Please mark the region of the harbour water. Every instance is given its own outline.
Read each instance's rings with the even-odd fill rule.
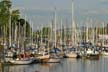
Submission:
[[[98,60],[94,60],[80,59],[71,59],[73,58],[67,59],[62,59],[64,60],[60,63],[54,63],[42,64],[38,64],[24,65],[10,65],[12,66],[8,65],[7,65],[3,67],[2,67],[1,71],[2,70],[1,72],[108,72],[108,57],[100,57],[100,59]]]

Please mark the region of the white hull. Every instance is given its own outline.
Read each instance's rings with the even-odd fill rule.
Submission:
[[[52,54],[51,56],[50,54],[50,57],[47,62],[50,63],[59,63],[61,61],[61,57],[56,54]]]
[[[48,63],[59,63],[61,59],[57,59],[51,58],[48,60]]]
[[[100,53],[97,51],[93,51],[95,50],[88,49],[86,52],[87,55],[98,55]]]
[[[102,55],[108,56],[108,52],[102,52]]]
[[[77,58],[77,54],[75,53],[68,53],[65,55],[69,58]]]
[[[29,58],[27,59],[15,60],[10,60],[10,63],[15,64],[29,64],[33,62],[35,60],[31,58]]]
[[[48,59],[50,55],[45,55],[41,56],[36,57],[39,59]]]
[[[8,51],[6,55],[5,56],[5,57],[12,58],[13,57],[13,53],[10,51]]]

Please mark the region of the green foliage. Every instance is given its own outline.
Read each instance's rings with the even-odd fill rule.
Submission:
[[[9,24],[9,16],[10,16],[10,10],[9,9],[11,8],[12,5],[11,3],[11,1],[8,0],[4,0],[0,2],[0,36],[2,36],[3,32],[5,32],[3,31],[4,30],[4,26],[7,26],[7,28],[8,28],[8,24]],[[8,30],[8,29],[7,29]],[[5,31],[6,31],[6,30]]]
[[[16,23],[20,17],[20,13],[19,10],[13,10],[11,14],[11,20],[12,24],[16,24]]]
[[[11,29],[14,30],[14,31],[11,32],[14,32],[15,30],[16,26],[17,26],[19,30],[21,27],[23,30],[26,23],[26,36],[28,36],[30,32],[30,25],[29,24],[25,19],[21,18],[20,17],[20,13],[19,9],[12,9],[12,2],[9,0],[3,0],[1,1],[0,2],[0,35],[2,38],[5,33],[5,36],[9,37],[9,24],[10,22],[8,21],[11,21]],[[20,28],[19,27],[18,23],[19,25],[20,23]],[[13,34],[14,36],[14,33]]]
[[[22,19],[22,18],[18,20],[17,25],[19,29],[19,27],[22,28],[24,30],[25,28],[26,32],[26,37],[29,37],[31,32],[30,33],[31,28],[29,23],[24,19]],[[19,24],[20,24],[20,25],[19,26]]]
[[[52,31],[50,27],[44,27],[40,30],[38,30],[36,31],[34,36],[37,38],[41,38],[42,35],[42,38],[50,38],[51,36],[51,31]]]
[[[42,37],[45,38],[49,38],[50,37],[51,29],[50,27],[43,27],[41,31],[40,30],[40,35],[42,32]]]
[[[0,24],[1,26],[2,24],[8,21],[9,15],[10,14],[10,10],[9,10],[11,8],[12,5],[11,5],[11,1],[8,0],[4,0],[0,2],[0,20],[1,20],[0,23],[3,22],[2,24]],[[2,21],[3,20],[3,21]]]
[[[51,32],[51,29],[48,27],[43,27],[42,32],[43,39],[44,38],[48,38]]]

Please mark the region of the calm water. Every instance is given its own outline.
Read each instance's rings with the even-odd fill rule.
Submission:
[[[108,57],[102,57],[98,60],[89,60],[77,59],[79,60],[73,59],[63,59],[62,63],[48,64],[40,64],[26,65],[21,65],[7,66],[4,67],[4,72],[37,72],[35,71],[44,72],[108,72]]]

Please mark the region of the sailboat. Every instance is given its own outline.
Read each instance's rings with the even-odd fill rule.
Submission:
[[[61,56],[58,54],[57,53],[58,48],[54,47],[52,50],[51,52],[50,50],[50,55],[48,61],[46,62],[51,63],[57,63],[61,62]]]
[[[56,27],[57,24],[56,21],[57,23],[56,18],[56,7],[55,9],[55,18],[54,27],[55,25],[54,30],[54,46],[50,51],[50,56],[48,62],[51,63],[56,63],[61,61],[59,60],[61,60],[59,55],[57,53],[57,48],[58,50],[57,45],[57,40],[56,35],[57,37],[56,33],[57,35],[56,30],[57,30]],[[52,50],[52,51],[51,52],[51,50]]]
[[[95,32],[94,31],[95,29],[93,27],[92,32],[92,41],[91,42],[93,43],[89,44],[88,39],[89,41],[88,37],[87,37],[86,41],[87,40],[88,45],[86,46],[88,46],[86,52],[86,57],[89,59],[99,59],[99,53],[96,49],[95,45],[94,38],[95,35],[94,34]],[[87,36],[88,36],[88,29],[87,30]],[[88,28],[88,24],[87,27]]]
[[[71,50],[74,46],[75,48],[76,42],[76,31],[74,19],[74,2],[72,0],[72,47],[70,44],[68,50],[69,50],[66,54],[67,57],[70,58],[76,58],[80,56],[74,51],[70,51],[70,48]]]
[[[21,53],[20,51],[18,55],[16,50],[12,51],[14,52],[13,55],[14,56],[15,56],[16,57],[9,61],[11,64],[28,64],[32,63],[35,59],[35,58],[29,56],[25,51],[24,46],[24,42],[23,43],[23,47],[21,49]],[[26,32],[26,22],[25,22],[23,31],[24,35],[23,38],[24,36],[23,40],[24,38],[23,42],[24,40],[25,42],[25,32],[26,34],[25,30]],[[19,23],[19,25],[20,25],[20,24]],[[14,55],[14,54],[15,54],[16,55]]]
[[[40,47],[39,50],[40,48],[38,55],[40,55],[35,58],[42,60],[40,61],[44,62],[48,61],[50,55],[49,54],[46,50],[45,45],[47,44],[43,43],[43,38],[42,37],[43,31],[41,31],[41,39]],[[43,26],[41,26],[41,30],[43,29]]]
[[[39,55],[37,57],[35,57],[43,62],[47,62],[50,56],[48,52],[46,52],[44,48],[44,50],[40,49],[43,50],[37,54]]]
[[[103,21],[103,35],[101,36],[100,34],[100,37],[102,37],[102,45],[104,48],[102,50],[101,54],[104,56],[108,56],[108,48],[107,50],[108,45],[107,41],[108,37],[108,35],[105,34],[107,34],[106,31],[105,27],[105,23]]]
[[[34,60],[34,58],[22,58],[24,59],[19,60],[21,59],[12,60],[8,61],[12,64],[18,64],[22,65],[27,64],[31,64]]]
[[[106,50],[105,50],[100,53],[104,56],[108,56],[108,51]]]

